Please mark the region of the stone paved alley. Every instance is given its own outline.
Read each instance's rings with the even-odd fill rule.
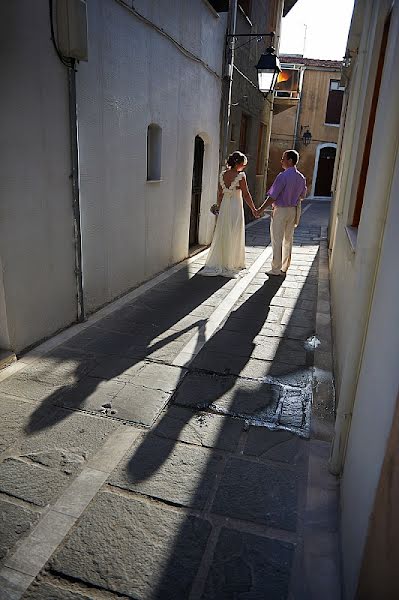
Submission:
[[[327,470],[333,413],[333,398],[326,232],[329,204],[308,204],[296,233],[292,266],[286,278],[267,278],[271,254],[267,218],[247,227],[247,273],[240,279],[207,278],[196,275],[206,259],[204,251],[90,318],[89,323],[74,327],[21,358],[14,366],[0,373],[1,428],[0,449],[1,560],[0,589],[1,600],[81,600],[126,598],[183,600],[340,599],[337,532],[337,480]]]

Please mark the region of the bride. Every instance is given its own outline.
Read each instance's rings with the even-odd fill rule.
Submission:
[[[217,199],[218,215],[214,236],[207,258],[205,266],[198,274],[208,276],[220,276],[235,278],[241,270],[245,269],[245,237],[244,222],[243,199],[250,208],[254,216],[258,217],[255,206],[248,188],[244,170],[247,164],[247,157],[239,151],[235,151],[228,157],[226,170],[221,173],[219,183]]]

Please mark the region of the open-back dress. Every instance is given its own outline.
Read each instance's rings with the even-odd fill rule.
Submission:
[[[226,185],[223,176],[226,171],[220,174],[220,184],[223,192],[223,196],[212,242],[204,268],[200,271],[200,275],[213,276],[236,277],[245,267],[245,235],[244,216],[242,192],[238,186],[240,181],[246,175],[242,172],[238,173],[228,188]]]

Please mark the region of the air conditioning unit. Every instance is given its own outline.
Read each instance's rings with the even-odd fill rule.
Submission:
[[[60,52],[64,57],[73,58],[80,61],[88,61],[88,41],[87,18],[87,8],[85,0],[56,0],[57,43]]]

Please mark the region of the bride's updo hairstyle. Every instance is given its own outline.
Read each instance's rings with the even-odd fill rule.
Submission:
[[[245,155],[239,151],[236,151],[229,155],[229,156],[226,162],[226,163],[229,168],[233,168],[238,165],[245,164],[247,164],[248,161],[246,155]]]

